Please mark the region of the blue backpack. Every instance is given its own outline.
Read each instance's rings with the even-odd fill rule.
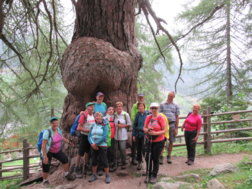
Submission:
[[[71,125],[70,134],[73,136],[79,136],[79,132],[77,130],[78,125],[81,114],[79,114],[75,119],[75,120],[72,126]]]
[[[49,138],[51,138],[51,134],[52,136],[51,131],[50,129],[46,129],[42,131],[41,131],[39,135],[37,144],[37,148],[39,152],[40,153],[41,153],[42,147],[43,135],[46,130],[48,130],[49,134]]]

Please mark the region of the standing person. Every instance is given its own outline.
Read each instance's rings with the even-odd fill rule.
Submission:
[[[142,94],[138,94],[137,97],[137,102],[134,104],[133,105],[131,111],[131,119],[132,123],[134,123],[138,110],[137,104],[140,103],[144,103],[144,95]],[[133,135],[132,137],[132,145],[131,149],[132,163],[133,165],[137,165],[138,164],[137,160],[136,147],[137,149],[136,144],[136,143],[133,139]],[[148,110],[146,106],[145,110]]]
[[[160,112],[165,114],[168,119],[169,123],[169,141],[168,148],[167,163],[170,164],[172,163],[171,157],[173,146],[174,141],[175,143],[175,138],[178,133],[179,120],[179,116],[180,112],[179,108],[173,101],[175,97],[175,93],[173,92],[169,92],[167,102],[161,104],[160,108]],[[161,156],[160,161],[163,161],[163,156]]]
[[[116,110],[114,122],[115,124],[115,133],[116,153],[119,151],[122,166],[121,167],[122,169],[126,169],[126,164],[127,166],[126,159],[126,145],[128,138],[127,130],[131,125],[131,120],[129,115],[127,112],[123,111],[123,103],[121,102],[117,102],[116,105]],[[116,164],[117,166],[117,160],[118,162],[119,158],[116,154]]]
[[[109,184],[111,180],[109,174],[109,169],[107,155],[108,137],[108,132],[109,128],[107,119],[103,119],[103,114],[97,111],[94,115],[95,119],[95,123],[91,126],[90,131],[88,137],[88,139],[92,148],[91,158],[92,160],[92,173],[93,173],[88,182],[92,182],[98,179],[96,175],[97,171],[98,159],[98,157],[100,162],[99,162],[104,169],[105,175],[105,181],[108,185]]]
[[[80,131],[80,136],[79,153],[77,157],[77,163],[76,174],[77,178],[82,178],[82,172],[83,168],[80,165],[80,159],[85,155],[84,163],[85,169],[86,172],[88,168],[89,156],[90,148],[90,144],[88,140],[88,136],[90,129],[91,125],[95,123],[95,120],[93,115],[94,111],[94,103],[90,102],[89,102],[85,105],[86,109],[84,112],[81,113],[77,130]]]
[[[195,155],[196,143],[200,134],[201,126],[202,128],[202,119],[200,114],[199,113],[200,109],[200,105],[196,104],[194,105],[193,106],[192,112],[190,115],[190,112],[188,116],[185,120],[182,127],[182,131],[185,130],[184,134],[187,148],[187,160],[185,163],[189,164],[187,165],[191,165],[193,164],[195,159]]]
[[[64,174],[65,178],[69,180],[73,180],[76,178],[71,174],[69,172],[69,165],[67,156],[62,151],[62,141],[69,143],[68,139],[64,138],[62,132],[62,130],[58,127],[59,123],[57,117],[53,117],[50,119],[50,123],[51,127],[47,130],[44,131],[43,135],[42,148],[42,152],[41,156],[43,161],[42,160],[43,180],[43,184],[45,185],[49,185],[48,177],[50,168],[51,161],[52,157],[58,160],[63,164]]]
[[[145,135],[143,130],[145,121],[148,114],[147,110],[146,112],[145,109],[145,104],[140,102],[137,104],[138,110],[138,114],[137,112],[136,117],[133,126],[133,134],[132,132],[133,139],[133,143],[134,141],[136,143],[137,157],[138,166],[137,164],[137,170],[141,170],[142,168],[142,158],[144,143],[144,135]]]
[[[146,145],[147,147],[146,158],[147,176],[147,180],[144,182],[149,182],[154,185],[157,181],[157,176],[159,168],[159,158],[162,150],[164,146],[164,137],[166,124],[165,120],[159,113],[159,104],[157,103],[151,103],[150,108],[152,115],[148,115],[145,121],[144,128],[144,132],[146,133],[147,137],[147,141],[148,141]]]
[[[99,112],[103,114],[103,116],[106,116],[107,108],[107,107],[106,103],[102,102],[104,101],[104,94],[102,92],[98,92],[96,95],[96,99],[97,101],[95,102],[94,109],[94,113]]]
[[[115,160],[115,155],[116,151],[115,146],[115,138],[114,140],[115,134],[115,127],[114,118],[115,120],[114,111],[114,107],[110,106],[107,111],[106,118],[107,118],[109,122],[111,137],[110,135],[111,140],[110,145],[108,148],[108,158],[110,171],[113,172],[115,171],[115,167],[116,165],[114,164]]]

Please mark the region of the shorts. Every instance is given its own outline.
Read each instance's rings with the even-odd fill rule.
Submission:
[[[80,156],[84,156],[85,153],[89,153],[90,151],[90,144],[88,140],[88,136],[83,134],[80,134],[80,138],[79,149],[79,154]]]
[[[175,123],[169,123],[169,127],[170,125],[169,130],[169,142],[173,143],[174,142],[176,141],[176,137],[174,133],[175,131],[176,126],[174,125],[177,123],[173,122]]]
[[[48,173],[50,169],[50,166],[52,157],[58,160],[63,164],[64,164],[68,163],[68,159],[66,155],[61,151],[57,152],[59,153],[55,153],[49,152],[47,154],[48,160],[48,164],[44,164],[42,161],[42,168],[43,172]]]

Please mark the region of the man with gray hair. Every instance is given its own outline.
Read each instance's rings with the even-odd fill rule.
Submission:
[[[165,114],[168,119],[170,128],[169,131],[169,139],[167,161],[168,165],[172,163],[171,159],[171,155],[173,146],[174,141],[175,143],[175,138],[178,133],[179,120],[179,116],[180,112],[179,108],[173,101],[173,100],[175,97],[175,91],[174,93],[173,91],[168,93],[168,97],[166,102],[160,105],[160,112],[164,114]],[[163,156],[160,156],[160,162],[164,161],[163,160]]]

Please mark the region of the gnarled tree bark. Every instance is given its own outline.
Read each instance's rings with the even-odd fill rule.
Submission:
[[[72,42],[66,50],[60,63],[64,86],[68,89],[68,94],[65,99],[63,116],[62,117],[62,127],[66,132],[70,127],[78,113],[83,110],[86,102],[94,100],[96,92],[101,91],[105,94],[105,102],[109,105],[114,105],[116,101],[120,100],[125,104],[125,108],[129,111],[132,104],[136,100],[137,85],[136,87],[138,71],[141,67],[142,59],[136,48],[136,43],[134,31],[134,18],[135,0],[78,0],[76,4],[76,15],[75,28]]]

